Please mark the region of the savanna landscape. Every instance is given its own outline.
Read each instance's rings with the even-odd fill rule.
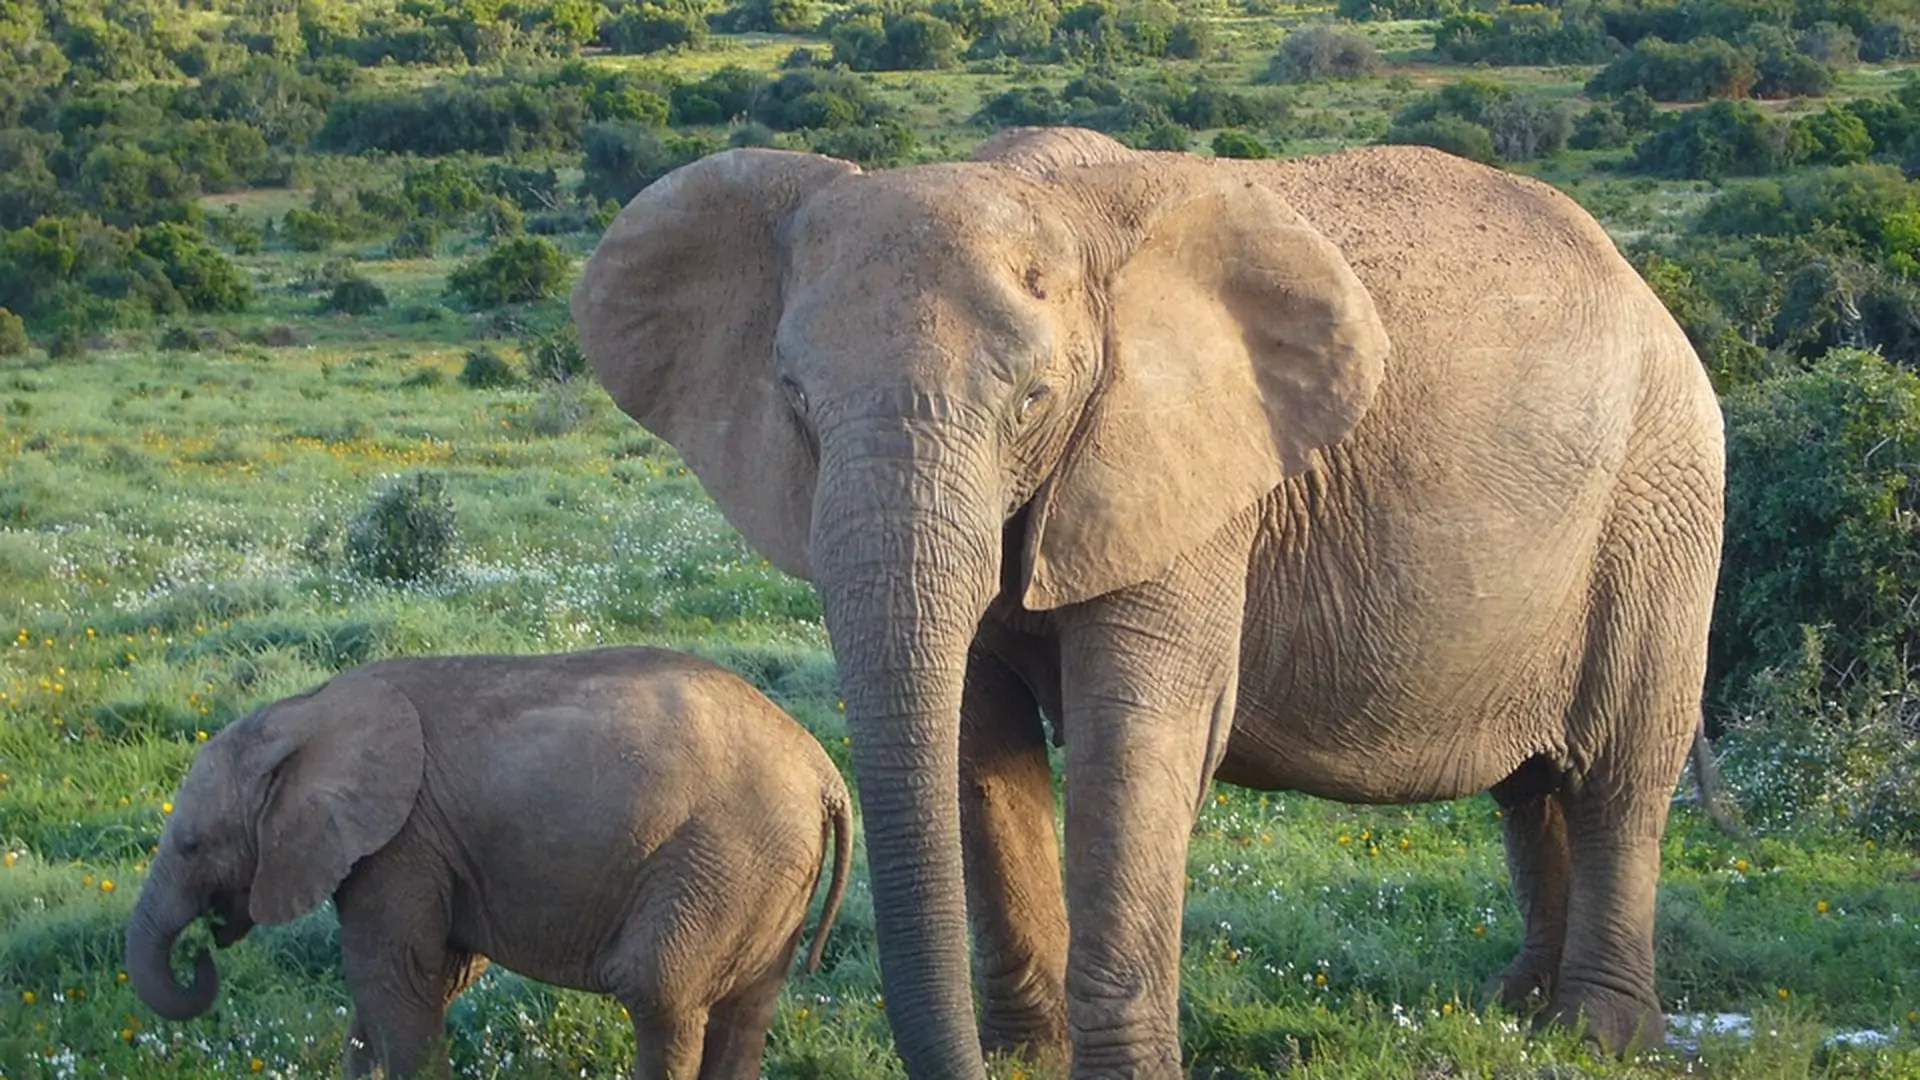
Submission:
[[[1548,181],[1593,212],[1685,329],[1721,396],[1728,446],[1726,543],[1711,648],[1706,713],[1732,829],[1714,823],[1683,776],[1663,846],[1657,980],[1676,1029],[1666,1048],[1614,1059],[1565,1031],[1537,1034],[1475,993],[1520,944],[1493,799],[1370,808],[1215,785],[1192,832],[1181,1003],[1183,1048],[1194,1077],[1920,1077],[1920,400],[1920,14],[1905,0],[1088,0],[608,0],[9,0],[0,6],[0,865],[0,1078],[333,1076],[347,1028],[335,919],[327,908],[221,951],[221,999],[197,1021],[164,1022],[138,1001],[121,966],[124,923],[195,748],[235,718],[370,659],[423,653],[556,651],[630,642],[684,647],[736,670],[806,724],[845,770],[848,738],[818,598],[749,550],[668,446],[621,414],[594,380],[567,317],[567,290],[619,205],[672,169],[730,145],[814,150],[874,168],[962,157],[1000,127],[1073,124],[1146,148],[1245,158],[1300,155],[1383,142],[1427,145]],[[494,970],[451,1008],[447,1041],[457,1077],[625,1076],[633,1031],[617,1003]],[[774,1078],[897,1076],[875,956],[872,903],[861,854],[823,969],[788,982],[764,1068]],[[994,1076],[1038,1075],[1006,1060]]]

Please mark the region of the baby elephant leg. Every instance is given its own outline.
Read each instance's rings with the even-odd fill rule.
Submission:
[[[633,1080],[697,1080],[702,1075],[703,1043],[708,1021],[707,1010],[699,1008],[665,1008],[658,1002],[627,1001],[627,1006],[635,1030],[636,1048]]]
[[[700,1073],[700,1080],[760,1080],[767,1038],[800,938],[797,930],[771,967],[761,975],[713,1006],[705,1035],[705,1063]]]

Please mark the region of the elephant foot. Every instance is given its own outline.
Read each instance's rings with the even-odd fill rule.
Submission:
[[[1546,1008],[1552,998],[1559,971],[1559,957],[1523,951],[1506,968],[1481,985],[1480,994],[1483,999],[1495,1001],[1510,1012],[1522,1015],[1534,1015]]]
[[[981,1023],[981,1044],[984,1055],[1018,1060],[1040,1076],[1065,1076],[1070,1058],[1070,1042],[1063,1010],[1038,1007],[1016,1010],[997,1008],[989,1002]]]
[[[1541,1017],[1537,1024],[1573,1027],[1584,1022],[1584,1035],[1611,1053],[1622,1056],[1637,1051],[1657,1048],[1664,1043],[1666,1032],[1663,1012],[1651,994],[1643,997],[1589,984],[1567,984],[1557,995],[1550,1010]]]

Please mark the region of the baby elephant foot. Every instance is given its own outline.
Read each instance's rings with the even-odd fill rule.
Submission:
[[[1556,996],[1550,1010],[1541,1017],[1541,1023],[1572,1027],[1584,1022],[1584,1035],[1612,1053],[1623,1056],[1636,1051],[1656,1048],[1664,1043],[1666,1032],[1662,1010],[1650,994],[1644,997],[1590,984],[1567,984]]]
[[[1553,996],[1554,987],[1558,977],[1559,957],[1522,952],[1499,973],[1487,980],[1480,988],[1481,999],[1495,1001],[1508,1011],[1522,1015],[1533,1015],[1547,1007]]]

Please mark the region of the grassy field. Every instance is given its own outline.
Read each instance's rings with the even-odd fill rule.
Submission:
[[[633,641],[689,647],[737,668],[806,722],[844,766],[844,733],[816,597],[747,550],[667,448],[620,415],[597,387],[570,384],[472,390],[457,379],[469,349],[485,344],[514,356],[491,313],[456,313],[441,298],[446,273],[482,240],[452,237],[436,259],[385,260],[380,242],[239,257],[256,290],[250,312],[184,323],[211,335],[204,351],[161,351],[158,326],[100,339],[82,361],[0,361],[0,1078],[332,1076],[347,1022],[330,910],[268,929],[223,954],[223,997],[209,1015],[184,1025],[160,1021],[136,1000],[120,969],[121,931],[177,784],[201,739],[251,708],[375,656],[481,650],[532,652]],[[1666,1051],[1623,1062],[1598,1059],[1569,1035],[1530,1037],[1471,992],[1514,953],[1520,928],[1505,882],[1496,809],[1488,798],[1411,808],[1361,808],[1220,787],[1194,829],[1183,1007],[1186,1048],[1195,1077],[1920,1077],[1920,882],[1913,853],[1807,832],[1732,841],[1682,803],[1666,838],[1659,944],[1661,993],[1675,1014],[1739,1013],[1745,1030],[1680,1038]],[[614,1003],[493,972],[454,1007],[448,1036],[460,1077],[624,1076],[632,1031]],[[870,903],[860,867],[823,972],[793,979],[773,1033],[768,1076],[864,1078],[897,1075],[878,991]],[[379,586],[349,572],[340,544],[347,523],[392,479],[422,469],[444,477],[456,512],[458,544],[451,572],[425,586]],[[1407,100],[1466,72],[1425,63],[1423,24],[1370,25],[1390,63],[1381,77],[1297,92],[1285,147],[1301,153],[1370,140]],[[877,75],[882,94],[908,107],[930,155],[961,153],[984,133],[965,122],[982,100],[1009,87],[1066,82],[1065,68]],[[1580,198],[1621,239],[1667,228],[1712,193],[1706,184],[1657,184],[1594,171],[1595,155],[1567,152],[1530,168]],[[1295,8],[1283,16],[1223,18],[1224,55],[1180,64],[1240,84],[1259,71],[1284,27],[1319,14]],[[391,307],[366,318],[317,314],[313,280],[344,255],[389,293]],[[673,61],[689,75],[733,62],[768,71],[801,39],[755,35]],[[1572,97],[1592,69],[1502,69],[1505,80]],[[305,192],[264,191],[207,200],[260,220],[305,200]],[[319,176],[399,168],[395,162],[319,161]],[[1880,92],[1895,82],[1879,69],[1849,75],[1848,93]],[[564,316],[553,301],[516,314],[545,326]],[[578,256],[595,237],[565,238]]]

